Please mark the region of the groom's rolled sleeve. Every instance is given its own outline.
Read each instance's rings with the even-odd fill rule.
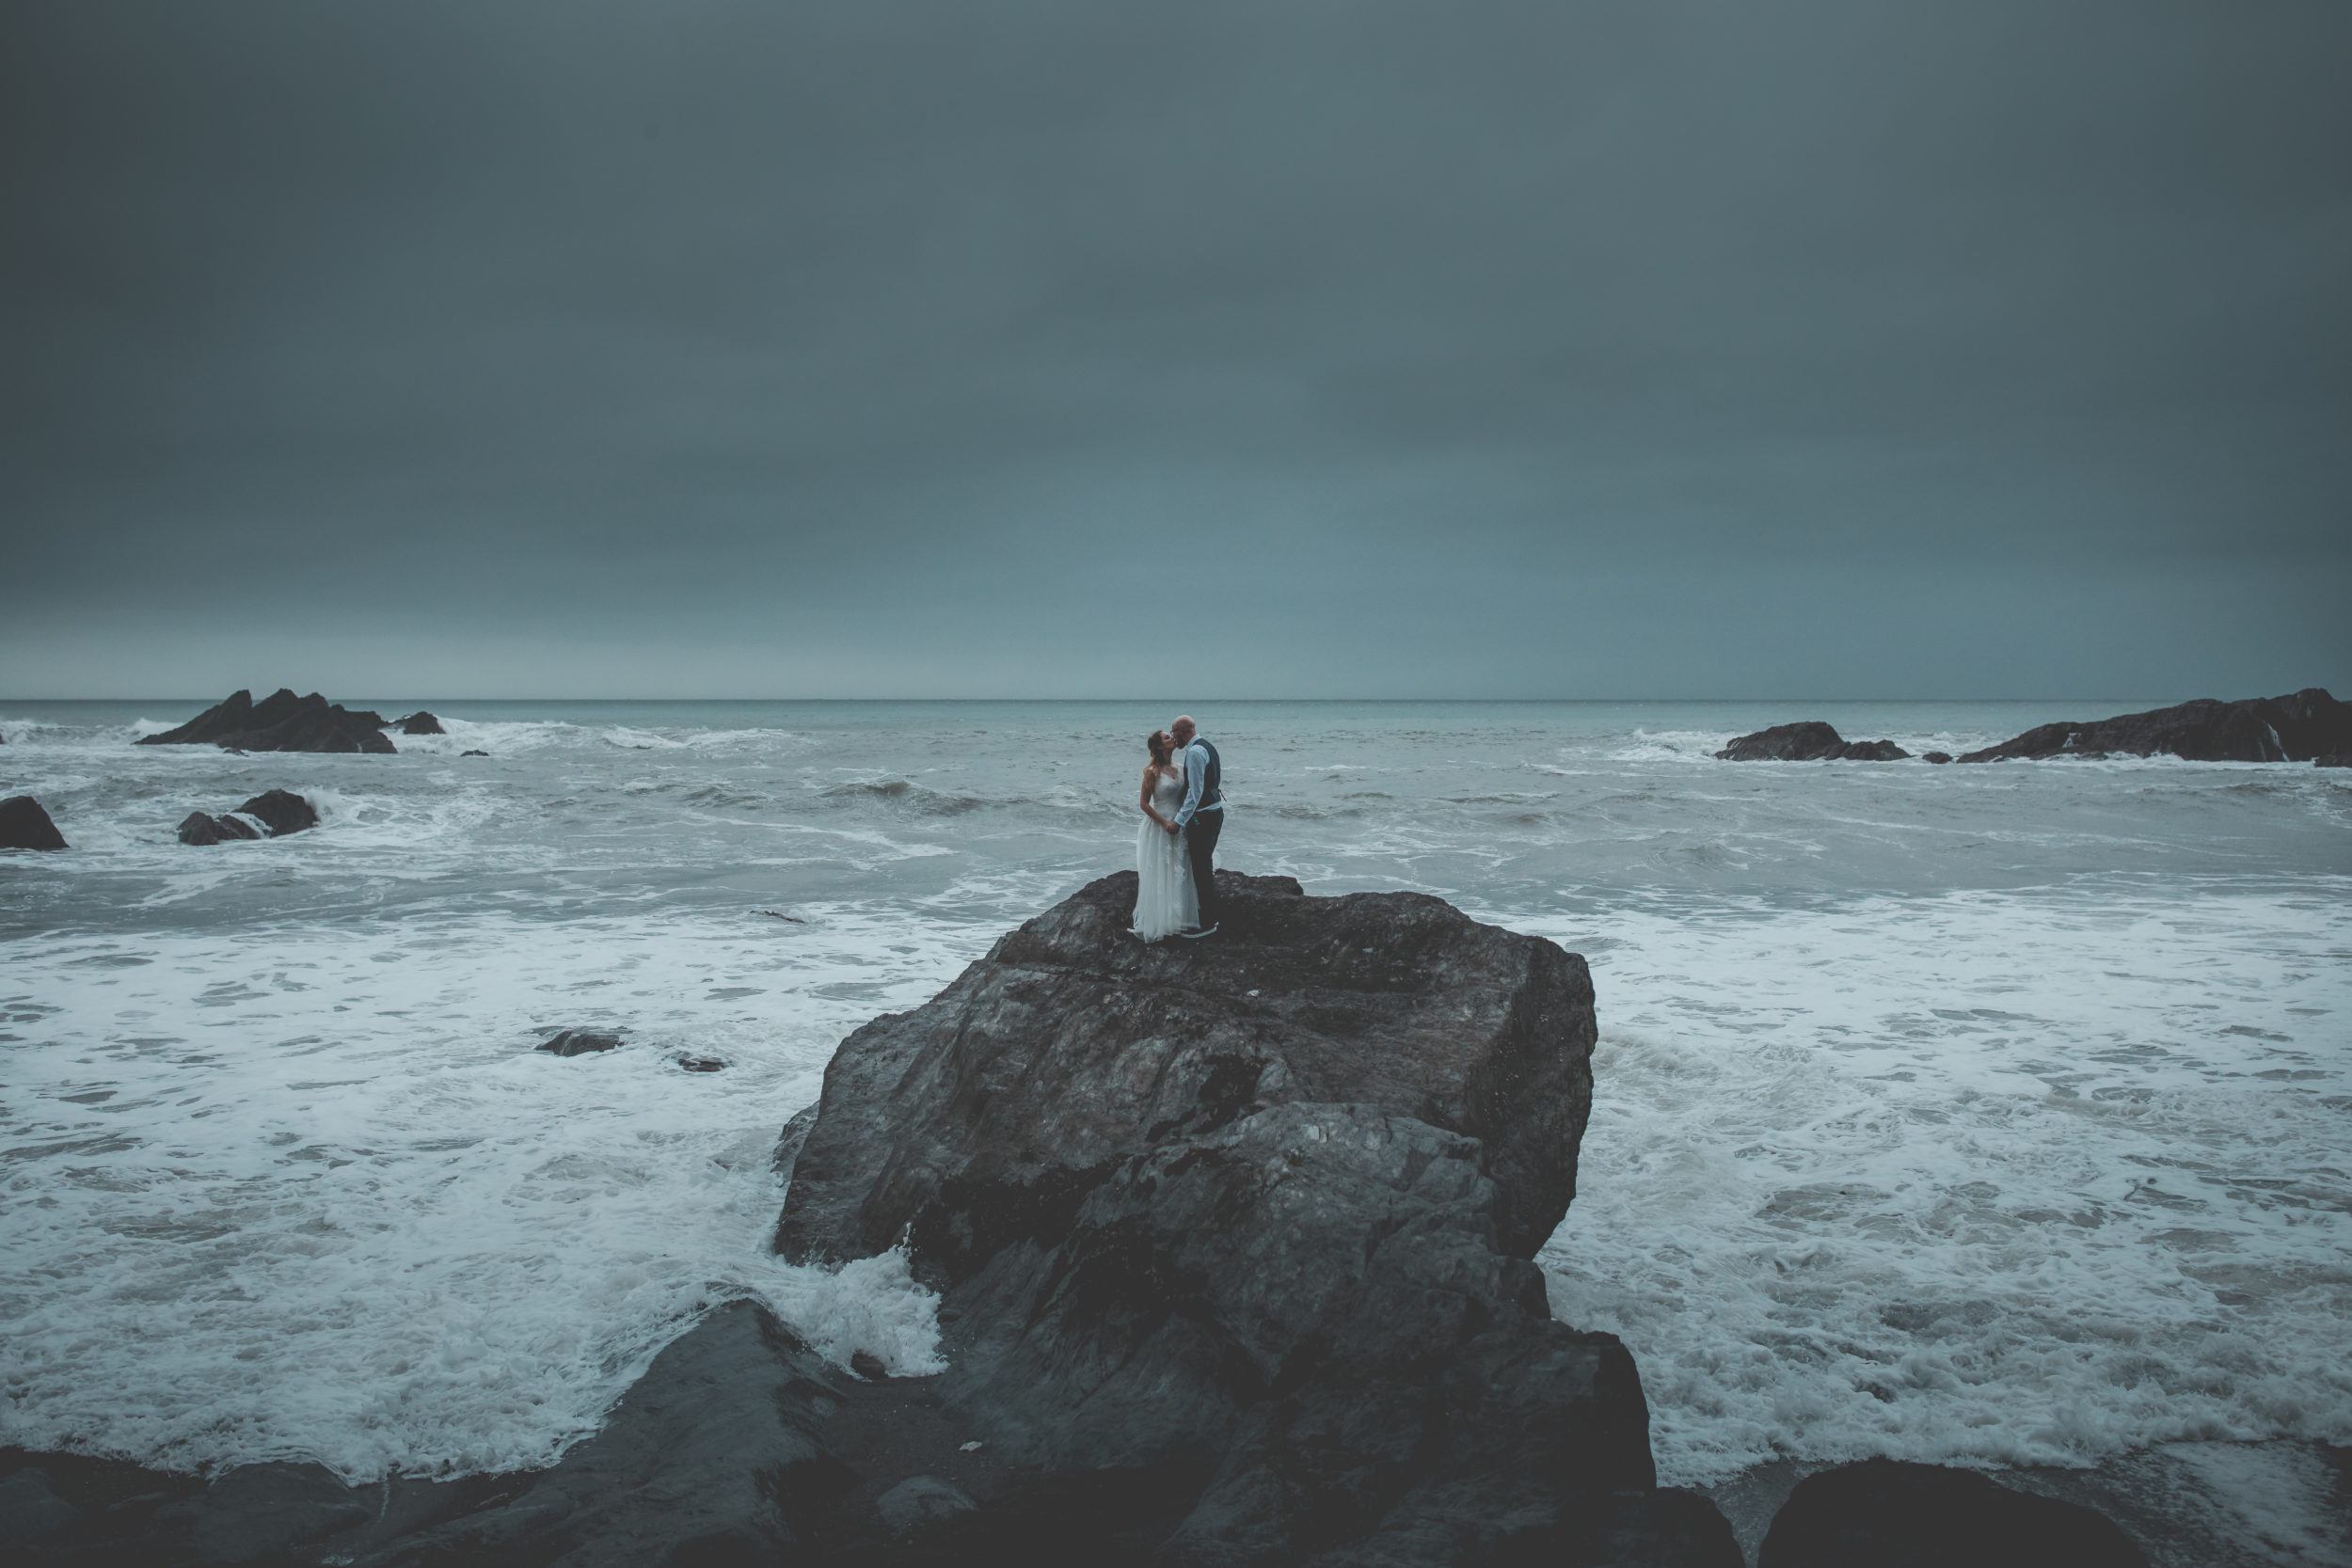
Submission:
[[[1204,768],[1192,755],[1189,747],[1186,753],[1186,791],[1184,800],[1174,817],[1175,824],[1181,828],[1188,825],[1196,814],[1202,797],[1204,782]]]

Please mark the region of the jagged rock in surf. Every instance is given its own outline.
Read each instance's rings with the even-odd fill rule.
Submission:
[[[281,789],[272,789],[248,800],[236,809],[239,814],[255,817],[268,829],[270,836],[281,836],[316,827],[320,819],[315,808],[305,797]]]
[[[2106,1516],[2087,1507],[2004,1487],[1973,1471],[1875,1458],[1809,1476],[1799,1483],[1774,1517],[1757,1556],[1758,1568],[1883,1568],[1890,1564],[2050,1563],[2074,1568],[2147,1568],[2143,1551]]]
[[[447,733],[438,718],[428,710],[419,710],[393,721],[403,734],[413,736],[443,735]]]
[[[1136,882],[1132,873],[1101,879],[1008,936],[930,1004],[854,1032],[830,1064],[817,1117],[795,1158],[777,1245],[794,1259],[867,1257],[905,1238],[918,1273],[945,1290],[943,1408],[996,1454],[1046,1477],[1142,1477],[1176,1522],[1158,1546],[1165,1562],[1452,1562],[1519,1551],[1594,1552],[1604,1539],[1649,1543],[1623,1561],[1739,1562],[1729,1528],[1703,1499],[1655,1491],[1638,1370],[1618,1341],[1552,1322],[1532,1256],[1566,1211],[1591,1092],[1592,990],[1582,960],[1544,941],[1480,925],[1438,899],[1406,893],[1308,898],[1292,879],[1219,874],[1227,911],[1216,938],[1147,947],[1126,932]]]
[[[2352,767],[2352,753],[2340,753],[2322,756],[2314,759],[2314,766],[2325,768],[2338,768]]]
[[[42,850],[62,850],[70,847],[43,807],[31,796],[16,796],[0,800],[0,847]]]
[[[1833,726],[1823,721],[1804,721],[1775,726],[1737,737],[1714,754],[1718,759],[1739,761],[1804,761],[1825,760],[1886,761],[1906,759],[1910,754],[1890,741],[1846,742]]]
[[[386,721],[373,710],[349,711],[315,693],[298,698],[290,689],[282,689],[257,705],[248,690],[241,690],[178,728],[138,740],[141,745],[211,744],[241,752],[393,752],[396,749],[383,732]]]
[[[1948,764],[1954,760],[1950,753],[1940,751],[1931,751],[1923,754],[1922,760],[1936,765]]]
[[[179,824],[177,836],[180,844],[195,846],[206,846],[230,841],[254,840],[262,836],[260,831],[234,813],[225,813],[217,817],[198,810],[192,813]]]
[[[1959,756],[1962,763],[2074,756],[2171,754],[2185,760],[2257,762],[2301,761],[2352,750],[2352,704],[2340,703],[2323,689],[2314,688],[2278,697],[2224,702],[2211,698],[2090,722],[2063,721],[2037,726],[1997,745]]]
[[[486,751],[479,750],[467,750],[460,754],[465,757],[488,756],[489,754]]]
[[[605,1052],[618,1048],[623,1043],[618,1035],[564,1030],[537,1045],[534,1050],[564,1057]]]

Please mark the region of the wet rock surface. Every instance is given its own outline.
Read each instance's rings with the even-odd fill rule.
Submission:
[[[391,727],[397,727],[404,735],[418,736],[445,735],[447,732],[437,716],[426,710],[419,710],[394,721]]]
[[[67,842],[44,808],[31,796],[15,796],[0,800],[0,848],[56,850],[69,847]]]
[[[317,810],[305,797],[281,789],[273,789],[249,799],[236,809],[239,814],[251,816],[262,822],[273,837],[306,831],[316,826],[320,819]]]
[[[384,732],[386,720],[371,710],[349,711],[315,693],[298,697],[289,689],[281,689],[262,703],[254,703],[249,690],[240,690],[176,729],[140,738],[139,745],[211,744],[238,752],[394,752],[396,749]]]
[[[1903,760],[1911,754],[1888,740],[1848,742],[1826,721],[1804,721],[1774,726],[1736,738],[1713,755],[1724,761],[1805,761],[1827,760],[1883,761]]]
[[[1959,756],[1963,763],[2075,756],[2170,754],[2186,760],[2259,762],[2303,761],[2352,751],[2352,704],[2340,703],[2323,689],[2314,688],[2278,697],[2226,702],[2207,699],[2088,722],[2063,721],[2038,726],[1997,745]]]
[[[1291,879],[1218,874],[1231,913],[1216,938],[1145,945],[1129,933],[1136,879],[1129,872],[1100,879],[1004,938],[934,1000],[910,1014],[882,1016],[850,1036],[828,1067],[819,1116],[800,1155],[776,1242],[792,1260],[873,1256],[914,1226],[919,1267],[946,1285],[968,1276],[1004,1245],[1068,1225],[1079,1200],[1120,1161],[1288,1101],[1374,1104],[1484,1140],[1486,1167],[1498,1183],[1504,1249],[1532,1258],[1573,1197],[1577,1150],[1590,1108],[1594,998],[1584,962],[1546,941],[1479,925],[1439,899],[1404,892],[1308,899]]]
[[[2065,1564],[2069,1568],[2146,1568],[2147,1557],[2116,1524],[2096,1511],[2058,1499],[2007,1488],[1974,1471],[1880,1459],[1823,1471],[1800,1481],[1773,1520],[1758,1553],[1757,1568],[1965,1568],[2007,1562]]]
[[[1456,1563],[1556,1552],[1572,1560],[1739,1562],[1728,1528],[1705,1500],[1656,1492],[1638,1370],[1617,1340],[1553,1323],[1532,1255],[1567,1209],[1591,1089],[1592,993],[1582,961],[1548,942],[1478,925],[1438,900],[1405,893],[1308,899],[1293,880],[1219,874],[1227,911],[1217,938],[1147,946],[1129,935],[1134,876],[1105,878],[1009,935],[925,1008],[876,1020],[843,1043],[798,1153],[777,1243],[799,1259],[866,1257],[906,1238],[916,1272],[944,1290],[942,1409],[997,1458],[1049,1478],[1116,1477],[1149,1493],[1168,1527],[1149,1546],[1164,1563]],[[1644,1555],[1592,1556],[1620,1534]],[[1004,1512],[983,1503],[972,1528]]]

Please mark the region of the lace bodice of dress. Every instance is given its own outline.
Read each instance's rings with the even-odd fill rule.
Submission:
[[[1164,816],[1171,817],[1182,805],[1184,794],[1185,781],[1183,772],[1172,769],[1164,769],[1155,782],[1152,801],[1154,807]]]

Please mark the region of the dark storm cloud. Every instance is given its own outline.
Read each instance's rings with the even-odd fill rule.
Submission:
[[[1682,694],[2228,693],[2346,678],[2352,431],[2351,12],[2323,5],[769,6],[12,6],[0,42],[6,679],[15,693],[183,690],[290,680],[358,691]]]

